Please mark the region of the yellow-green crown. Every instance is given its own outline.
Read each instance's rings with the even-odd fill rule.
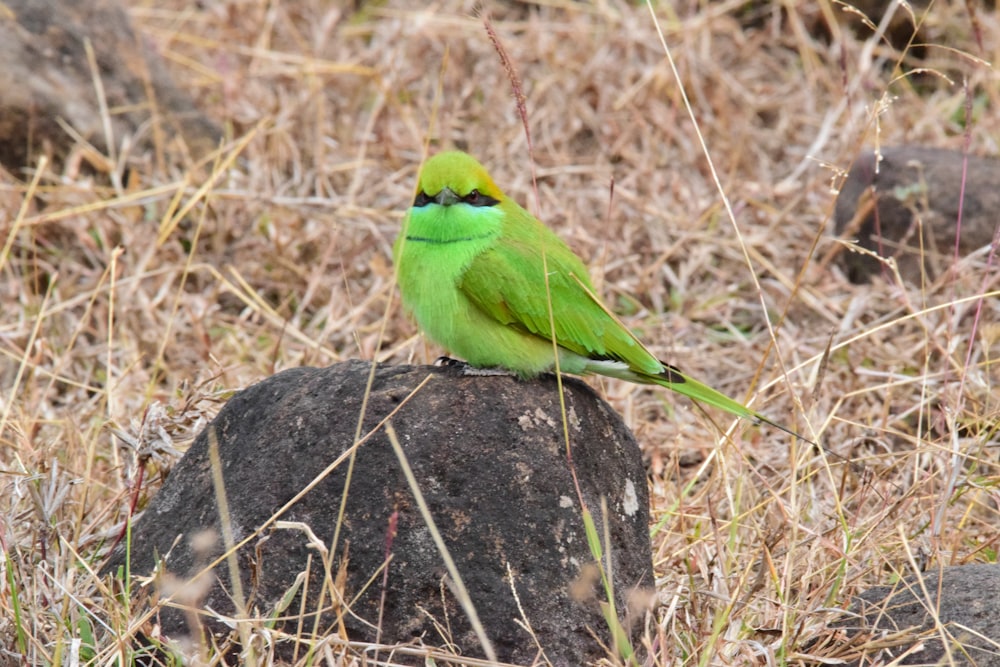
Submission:
[[[487,171],[475,158],[461,151],[448,151],[434,155],[425,162],[421,170],[419,181],[420,191],[433,197],[447,187],[462,198],[474,190],[498,200],[504,200],[504,194],[494,182]]]

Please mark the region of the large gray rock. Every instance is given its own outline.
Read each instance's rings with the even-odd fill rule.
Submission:
[[[450,579],[381,424],[389,415],[427,502],[500,660],[530,665],[541,647],[553,665],[583,665],[607,655],[594,636],[612,645],[600,605],[604,597],[585,538],[580,505],[567,459],[555,377],[525,383],[509,376],[469,377],[456,368],[378,366],[366,408],[362,405],[371,365],[357,360],[324,369],[304,368],[284,371],[234,396],[181,460],[132,529],[131,573],[149,575],[164,555],[159,594],[151,596],[162,634],[177,640],[192,636],[191,615],[167,605],[167,593],[175,592],[199,609],[233,615],[232,585],[224,562],[201,585],[185,584],[223,551],[209,447],[216,440],[235,541],[251,538],[237,553],[241,577],[254,616],[270,617],[312,557],[303,629],[298,631],[299,594],[283,610],[285,633],[311,635],[320,590],[326,600],[316,639],[343,637],[356,641],[451,646],[465,655],[484,656],[478,640],[448,585]],[[645,475],[637,445],[616,414],[583,383],[569,378],[564,383],[573,461],[582,495],[603,533],[601,499],[606,498],[617,609],[623,620],[639,589],[653,585]],[[274,527],[275,513],[352,446],[361,413],[363,442],[358,448],[332,568],[335,584],[324,587],[322,557],[301,530]],[[307,524],[327,548],[331,546],[349,467],[344,461],[278,519]],[[208,614],[202,621],[217,637],[231,631]],[[105,571],[115,571],[126,559],[120,546]],[[423,659],[396,652],[393,660],[423,664]],[[293,653],[293,641],[279,644],[279,656]],[[520,624],[526,619],[538,640],[538,645]],[[430,375],[430,381],[410,395]]]
[[[978,667],[1000,667],[1000,567],[992,563],[945,567],[939,571],[931,570],[920,575],[908,577],[894,586],[876,587],[864,592],[851,606],[852,617],[841,621],[836,625],[847,629],[856,644],[886,647],[867,651],[864,659],[851,663],[855,665],[889,664],[916,665],[974,665]]]
[[[101,151],[107,151],[104,121],[93,79],[99,77],[110,113],[110,125],[116,144],[129,137],[132,145],[154,146],[154,122],[165,140],[162,149],[177,148],[176,141],[183,137],[185,148],[198,158],[216,147],[222,135],[221,129],[198,111],[190,97],[174,85],[160,56],[137,36],[123,7],[115,0],[4,0],[0,5],[0,121],[0,163],[15,171],[28,164],[35,153],[44,152],[63,158],[76,141],[60,124],[64,122]],[[93,71],[84,45],[90,41],[98,71]]]
[[[895,257],[904,280],[919,284],[922,267],[931,279],[941,276],[953,264],[960,205],[962,209],[958,256],[964,256],[991,243],[998,226],[997,212],[1000,208],[1000,160],[972,155],[964,156],[961,151],[911,146],[881,148],[881,161],[876,165],[875,152],[867,151],[858,157],[840,191],[835,208],[835,221],[837,234],[857,241],[857,245],[884,257]],[[883,264],[876,257],[842,250],[839,259],[852,282],[866,282],[883,271]]]

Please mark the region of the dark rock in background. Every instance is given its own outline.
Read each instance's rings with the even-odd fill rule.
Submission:
[[[402,644],[418,638],[427,646],[445,646],[446,638],[465,655],[484,655],[468,621],[445,582],[449,577],[380,422],[398,409],[391,420],[434,517],[500,660],[531,664],[539,648],[519,623],[522,618],[512,587],[547,659],[554,665],[582,665],[607,655],[591,633],[612,645],[599,605],[604,598],[584,533],[579,502],[566,457],[557,385],[554,376],[527,383],[508,376],[467,377],[457,368],[377,367],[360,434],[377,431],[359,446],[332,568],[335,585],[324,584],[322,558],[301,530],[268,525],[258,537],[255,532],[352,445],[371,366],[357,360],[324,369],[302,368],[284,371],[234,396],[182,459],[132,529],[131,573],[150,574],[161,556],[166,555],[161,585],[189,580],[223,551],[209,452],[210,438],[216,439],[235,541],[252,537],[237,553],[242,582],[252,614],[269,618],[312,558],[302,635],[310,635],[321,590],[326,604],[317,635]],[[567,378],[564,383],[573,459],[583,497],[602,534],[601,499],[606,497],[616,599],[620,617],[637,602],[641,621],[643,589],[653,584],[645,474],[637,445],[617,415],[582,382]],[[278,519],[306,524],[329,549],[337,523],[348,465],[344,461]],[[223,562],[192,599],[198,608],[233,614],[232,585]],[[190,634],[189,615],[167,605],[155,610],[164,635],[179,638]],[[296,635],[301,598],[298,594],[283,610],[283,631]],[[126,561],[120,546],[105,571],[114,571]],[[229,634],[229,629],[203,616],[211,632]],[[391,553],[384,591],[382,569]],[[160,604],[170,591],[161,587]],[[430,375],[430,382],[410,395]]]
[[[884,257],[894,257],[904,280],[919,284],[922,266],[931,279],[942,276],[953,264],[959,207],[963,190],[963,163],[966,158],[961,151],[905,146],[882,149],[877,171],[875,154],[871,150],[858,157],[840,191],[835,208],[836,232],[842,238],[857,239],[857,244]],[[964,256],[991,243],[1000,220],[1000,160],[968,155],[958,254]],[[883,263],[873,256],[842,250],[837,257],[852,282],[866,282],[883,271]]]
[[[187,151],[198,158],[216,148],[223,132],[196,109],[192,100],[174,85],[159,56],[135,35],[125,10],[113,0],[5,0],[0,6],[0,129],[0,164],[15,172],[30,163],[39,152],[63,159],[77,142],[59,123],[63,121],[102,152],[108,152],[102,116],[95,87],[95,77],[100,79],[111,114],[111,127],[116,145],[128,136],[141,146],[154,146],[154,120],[166,146],[177,148],[176,141],[182,137]],[[84,46],[89,39],[98,70],[93,72]]]
[[[835,624],[854,636],[864,633],[872,644],[879,642],[893,644],[883,638],[910,629],[900,637],[906,643],[868,653],[865,658],[851,664],[860,665],[884,664],[923,665],[975,665],[979,667],[1000,667],[1000,567],[994,563],[944,567],[941,571],[932,570],[906,579],[893,587],[876,587],[865,592],[851,605],[851,612],[856,615]]]

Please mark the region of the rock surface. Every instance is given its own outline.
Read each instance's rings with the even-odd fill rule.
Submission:
[[[594,636],[610,646],[611,638],[599,606],[604,597],[584,533],[579,502],[567,462],[556,380],[553,376],[526,383],[507,376],[469,377],[459,368],[378,366],[365,410],[362,405],[371,365],[356,360],[324,369],[302,368],[284,371],[234,396],[181,460],[132,529],[131,573],[152,573],[160,555],[166,555],[156,612],[163,634],[177,639],[190,635],[189,615],[163,603],[170,591],[185,591],[197,608],[233,615],[232,586],[224,561],[204,584],[183,585],[223,551],[209,447],[216,440],[235,541],[250,539],[238,551],[239,569],[252,616],[270,617],[312,559],[302,629],[298,630],[301,595],[284,607],[282,628],[290,635],[310,636],[321,594],[324,606],[316,636],[451,648],[471,657],[485,654],[450,589],[446,570],[381,423],[389,416],[422,491],[500,660],[531,665],[541,648],[552,665],[583,665],[607,655]],[[569,378],[564,383],[573,460],[583,497],[603,536],[600,499],[606,498],[617,608],[621,617],[653,582],[645,475],[638,447],[617,415],[583,383]],[[272,523],[277,511],[318,478],[322,480],[276,519],[307,524],[327,549],[332,546],[348,469],[346,460],[324,477],[322,472],[351,447],[361,412],[363,441],[358,448],[329,579],[324,583],[322,554],[301,530]],[[115,571],[126,559],[121,546],[104,571]],[[204,624],[214,633],[229,634],[229,629],[207,616]],[[422,659],[396,651],[393,660],[424,665]],[[279,656],[292,653],[292,640],[279,644]],[[521,626],[528,621],[539,644]]]
[[[895,257],[903,280],[919,284],[922,264],[931,279],[942,275],[953,263],[960,203],[962,208],[959,253],[961,257],[991,243],[997,228],[996,211],[1000,210],[1000,159],[967,155],[963,200],[963,168],[966,158],[961,151],[911,146],[882,148],[877,170],[874,151],[868,151],[857,158],[836,201],[835,218],[837,235],[857,240],[857,244],[884,257]],[[844,250],[838,257],[852,283],[866,282],[883,271],[883,263],[874,257]]]
[[[62,158],[76,142],[61,125],[63,121],[100,151],[108,151],[102,115],[94,80],[99,77],[110,113],[111,130],[116,144],[128,137],[132,144],[154,145],[153,121],[166,139],[164,143],[175,145],[176,139],[183,138],[186,150],[199,157],[215,148],[223,132],[196,109],[192,100],[174,85],[159,56],[137,37],[123,8],[113,0],[5,0],[0,6],[0,129],[0,162],[13,172],[27,165],[35,153],[45,152]],[[97,71],[93,71],[84,44],[92,45]]]
[[[890,664],[917,665],[975,665],[979,667],[1000,667],[1000,567],[994,563],[944,567],[941,571],[927,571],[918,577],[910,576],[894,587],[877,587],[864,592],[851,607],[854,617],[836,624],[855,635],[862,633],[869,636],[872,643],[905,630],[893,647],[870,652],[854,665]]]

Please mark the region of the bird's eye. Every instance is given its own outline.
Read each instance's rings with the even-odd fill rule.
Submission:
[[[425,193],[426,192],[420,191],[416,196],[413,205],[415,207],[422,207],[427,205],[434,200]]]
[[[466,195],[462,199],[463,202],[474,207],[486,207],[493,206],[499,203],[498,200],[488,195],[482,193],[477,189],[473,189]]]

